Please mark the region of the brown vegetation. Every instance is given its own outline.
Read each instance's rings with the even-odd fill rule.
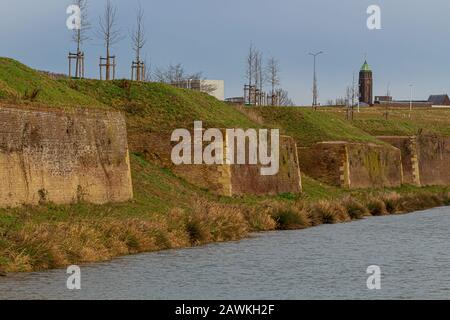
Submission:
[[[252,206],[241,204],[225,204],[197,199],[191,213],[179,208],[172,209],[167,215],[150,214],[140,218],[122,218],[106,214],[97,217],[87,216],[73,216],[64,221],[52,221],[47,219],[42,223],[28,216],[20,216],[13,219],[0,221],[0,256],[6,261],[0,261],[0,271],[13,272],[29,271],[60,267],[75,263],[84,263],[108,260],[116,256],[174,248],[180,248],[200,245],[212,242],[243,239],[249,232],[275,230],[300,229],[318,225],[345,222],[371,215],[398,214],[450,204],[450,192],[446,191],[440,194],[426,191],[402,194],[383,192],[364,200],[357,196],[353,197],[347,196],[341,199],[313,201],[292,201],[270,200]],[[18,219],[26,221],[21,228],[17,228]]]

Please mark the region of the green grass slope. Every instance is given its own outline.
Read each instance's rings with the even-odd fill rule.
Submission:
[[[142,130],[161,131],[172,130],[176,128],[190,128],[196,120],[203,121],[204,127],[215,127],[220,128],[239,127],[246,128],[258,126],[257,124],[231,106],[224,103],[207,94],[190,90],[179,89],[166,84],[156,83],[140,83],[127,80],[103,81],[87,80],[59,80],[60,84],[70,87],[78,92],[113,108],[126,113],[130,130]]]
[[[222,102],[204,93],[175,88],[169,85],[156,83],[138,83],[127,80],[103,81],[89,79],[81,80],[67,79],[55,80],[16,61],[8,58],[0,58],[0,99],[20,104],[25,103],[34,103],[52,107],[89,107],[110,108],[126,112],[129,131],[169,131],[175,128],[190,128],[195,120],[202,120],[205,127],[231,128],[235,127],[246,128],[271,127],[280,129],[282,133],[295,137],[300,145],[310,145],[315,142],[329,140],[364,141],[378,142],[373,137],[335,114],[327,112],[314,112],[305,108],[245,108],[244,112]],[[39,91],[35,98],[32,94],[34,89]]]
[[[102,104],[88,96],[82,94],[70,88],[70,87],[32,69],[12,59],[6,58],[0,58],[0,99],[6,100],[17,103],[25,103],[32,102],[45,104],[49,106],[70,107],[84,106],[104,108]]]
[[[414,108],[411,113],[409,108],[399,107],[392,107],[387,109],[384,107],[371,107],[369,108],[361,108],[359,113],[355,112],[352,125],[374,136],[381,135],[416,135],[419,133],[425,133],[438,134],[450,136],[450,109],[430,108]],[[325,108],[326,112],[344,120],[346,114],[344,108]],[[389,114],[386,120],[386,112]]]
[[[319,111],[314,111],[309,108],[281,107],[260,107],[258,108],[242,108],[241,110],[251,118],[273,128],[279,128],[282,132],[295,138],[299,146],[309,146],[316,142],[325,141],[341,141],[368,142],[381,143],[366,132],[354,126],[350,123],[331,113]]]

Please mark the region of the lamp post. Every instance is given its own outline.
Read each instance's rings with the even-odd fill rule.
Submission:
[[[320,52],[314,53],[309,53],[309,55],[313,56],[314,60],[313,71],[313,101],[312,106],[315,111],[317,107],[318,92],[317,89],[316,65],[316,57],[324,52],[320,51]]]
[[[412,105],[413,91],[413,86],[412,84],[408,85],[410,86],[410,107],[409,118],[411,118],[412,109]]]

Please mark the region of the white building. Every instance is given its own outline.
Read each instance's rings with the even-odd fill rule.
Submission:
[[[201,89],[199,90],[206,92],[221,101],[225,101],[224,84],[224,80],[201,80]]]
[[[211,80],[203,79],[205,80],[193,79],[183,80],[183,81],[171,83],[176,87],[181,88],[195,90],[207,93],[221,101],[225,101],[224,88],[224,80]]]

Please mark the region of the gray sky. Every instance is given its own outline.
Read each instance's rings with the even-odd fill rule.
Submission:
[[[427,99],[429,94],[450,92],[450,18],[450,1],[446,0],[269,0],[140,0],[146,14],[147,45],[144,51],[154,66],[166,66],[170,63],[182,63],[188,72],[202,71],[207,78],[225,80],[226,97],[242,95],[245,69],[245,58],[250,42],[264,52],[266,58],[272,55],[280,61],[282,86],[288,91],[297,104],[311,104],[312,58],[307,55],[308,51],[321,50],[326,52],[318,60],[319,100],[323,102],[344,95],[346,86],[351,83],[353,72],[357,73],[363,62],[365,53],[374,73],[375,95],[385,94],[389,82],[392,95],[398,99],[409,99],[409,83],[414,83],[414,98]],[[67,52],[75,49],[70,40],[70,32],[66,27],[66,7],[72,2],[68,0],[0,0],[0,56],[12,57],[32,67],[62,73],[67,73]],[[133,56],[128,35],[133,26],[138,0],[114,0],[118,8],[119,22],[123,34],[128,36],[113,49],[118,58],[118,77],[129,77],[131,60]],[[85,45],[87,76],[98,77],[98,57],[104,54],[100,41],[94,38]],[[380,5],[382,12],[382,30],[371,31],[366,27],[367,7],[373,4]],[[105,0],[89,0],[89,16],[94,29],[98,27],[98,17],[102,12]]]

